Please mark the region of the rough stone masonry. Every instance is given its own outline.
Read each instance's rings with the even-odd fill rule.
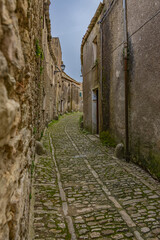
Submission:
[[[35,113],[39,106],[36,105],[37,99],[36,90],[37,92],[37,84],[40,74],[37,70],[40,64],[35,55],[35,39],[41,38],[41,26],[42,22],[40,17],[43,9],[43,0],[1,0],[0,3],[0,240],[15,239],[27,239],[28,227],[29,198],[30,186],[30,167],[34,154],[34,126]]]

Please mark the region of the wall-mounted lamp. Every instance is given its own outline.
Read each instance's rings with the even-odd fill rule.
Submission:
[[[66,70],[65,69],[65,65],[63,63],[61,66],[62,71]]]
[[[58,66],[54,66],[57,67],[55,68],[59,70],[55,70],[54,73],[55,74],[59,72],[61,72],[65,70],[65,65],[63,63],[61,66],[61,71]]]

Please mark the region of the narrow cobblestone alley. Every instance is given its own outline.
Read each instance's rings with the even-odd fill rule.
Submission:
[[[111,150],[107,150],[100,142],[96,136],[84,134],[79,130],[79,123],[80,113],[75,113],[61,117],[59,121],[49,126],[44,135],[43,140],[44,145],[47,150],[47,154],[37,158],[33,176],[32,201],[34,205],[34,227],[35,235],[32,239],[40,240],[67,239],[134,239],[141,240],[146,239],[153,240],[160,239],[160,184],[141,169],[133,164],[115,158]]]

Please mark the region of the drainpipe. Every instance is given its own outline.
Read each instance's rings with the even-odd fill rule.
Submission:
[[[102,80],[103,74],[102,70],[103,58],[103,38],[102,25],[100,25],[100,30],[101,44],[101,73],[99,74],[101,74],[100,78],[100,82],[101,86],[100,85],[101,89],[101,101],[103,101],[103,85]]]
[[[100,23],[100,35],[101,47],[100,51],[101,57],[100,56],[101,61],[100,66],[100,93],[101,97],[100,106],[99,110],[100,108],[99,115],[99,132],[102,131],[103,121],[103,109],[102,111],[103,105],[103,78],[102,80],[103,76],[103,66],[102,68],[103,62],[103,37],[102,26]]]
[[[124,19],[124,67],[125,85],[125,142],[126,148],[125,157],[127,162],[129,162],[130,158],[129,160],[129,119],[128,102],[129,102],[128,95],[128,90],[129,92],[128,85],[128,42],[127,25],[127,0],[123,0]]]

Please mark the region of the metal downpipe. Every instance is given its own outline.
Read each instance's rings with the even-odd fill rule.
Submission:
[[[129,116],[128,105],[129,99],[128,94],[129,90],[128,81],[128,42],[127,25],[127,0],[123,0],[124,19],[124,69],[125,87],[125,142],[126,148],[125,157],[127,162],[129,162],[130,158],[129,149]]]

